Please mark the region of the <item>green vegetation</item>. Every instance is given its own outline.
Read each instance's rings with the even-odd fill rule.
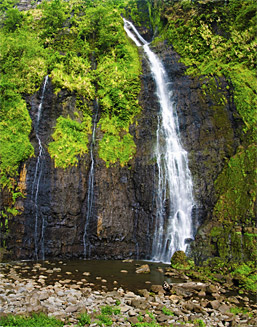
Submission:
[[[171,267],[175,268],[176,269],[183,269],[187,270],[192,268],[191,267],[193,263],[187,258],[186,254],[182,251],[176,251],[173,255],[171,259]]]
[[[35,153],[29,137],[33,127],[25,97],[39,91],[47,74],[54,87],[56,97],[64,93],[76,98],[75,112],[65,111],[68,104],[64,96],[62,105],[65,113],[57,119],[53,139],[48,145],[48,150],[55,163],[55,167],[66,168],[77,164],[80,157],[84,156],[88,151],[89,136],[92,132],[92,118],[97,119],[100,135],[95,144],[100,156],[109,166],[118,162],[123,166],[136,154],[136,146],[129,130],[141,110],[138,101],[141,68],[137,48],[126,36],[121,15],[127,9],[129,14],[136,13],[137,4],[135,0],[114,1],[82,1],[73,0],[68,2],[63,0],[43,1],[37,8],[22,12],[17,9],[13,0],[6,0],[0,4],[0,97],[1,101],[0,126],[0,183],[2,188],[8,190],[11,198],[1,215],[6,219],[19,212],[15,206],[15,199],[19,196],[25,196],[18,187],[18,174],[21,164]],[[93,103],[97,99],[101,114],[96,118]]]
[[[121,313],[119,312],[121,312],[119,307],[114,307],[107,305],[101,308],[101,313],[104,315],[113,315],[111,314],[117,315]]]
[[[47,71],[46,52],[41,41],[38,37],[36,32],[29,29],[31,18],[31,14],[20,12],[12,6],[14,1],[5,1],[0,8],[0,21],[2,25],[0,32],[0,104],[1,108],[0,119],[0,186],[10,192],[10,200],[1,213],[2,219],[6,220],[19,212],[15,207],[15,199],[19,196],[24,196],[24,194],[19,188],[17,184],[17,179],[20,163],[33,155],[34,151],[29,139],[29,135],[31,131],[31,121],[24,98],[24,94],[31,94],[38,90]],[[1,223],[6,225],[6,221]]]
[[[255,26],[256,28],[257,16],[256,11],[257,7],[256,2],[252,0],[232,0],[226,5],[223,1],[217,2],[208,1],[200,3],[196,2],[190,4],[189,1],[174,4],[166,8],[162,15],[168,21],[161,33],[161,38],[167,38],[173,45],[176,50],[181,56],[181,61],[188,67],[187,74],[199,77],[202,81],[202,85],[204,92],[208,92],[209,88],[209,83],[214,79],[225,78],[228,82],[227,88],[232,93],[237,109],[245,124],[244,132],[256,140],[257,115],[256,110],[257,96],[255,91],[257,86],[257,81],[255,72],[257,59],[255,48],[257,44]],[[213,94],[213,88],[209,89]]]
[[[154,322],[139,322],[135,324],[132,324],[132,326],[139,327],[160,327],[160,325],[156,322],[152,321]]]
[[[2,189],[9,191],[10,198],[2,213],[1,226],[8,230],[6,220],[19,213],[14,203],[18,197],[26,195],[18,185],[19,172],[23,162],[35,154],[30,141],[32,123],[25,97],[39,91],[46,74],[51,80],[57,97],[76,97],[74,112],[65,112],[57,119],[51,142],[47,146],[56,167],[66,168],[77,164],[79,159],[87,154],[93,119],[97,122],[98,136],[95,146],[101,159],[105,161],[107,167],[115,164],[126,165],[136,154],[136,146],[129,127],[135,123],[141,109],[138,102],[141,67],[137,49],[124,32],[121,14],[152,30],[155,36],[154,44],[166,40],[173,45],[187,69],[186,73],[200,81],[202,97],[211,99],[219,106],[213,106],[215,120],[219,122],[220,132],[224,134],[229,144],[234,135],[223,121],[221,106],[235,106],[238,112],[236,119],[243,125],[234,132],[239,135],[241,143],[234,154],[232,147],[223,169],[215,181],[216,196],[217,200],[213,212],[208,244],[211,255],[217,255],[225,261],[234,260],[241,262],[257,262],[257,242],[256,231],[248,231],[256,222],[256,195],[257,173],[256,167],[257,147],[256,141],[257,119],[256,39],[257,5],[255,0],[208,1],[188,1],[122,0],[66,1],[62,0],[44,1],[36,8],[22,13],[15,6],[16,0],[3,0],[0,5],[0,181]],[[240,269],[234,274],[243,276],[240,282],[243,287],[254,290],[255,280],[251,272],[245,275]],[[94,100],[99,105],[99,113],[96,118]],[[226,89],[220,92],[221,82],[226,83]],[[68,106],[66,98],[62,104],[62,110]],[[239,233],[235,226],[243,227]]]
[[[87,120],[84,118],[82,123],[73,120],[69,117],[65,118],[61,116],[57,120],[57,122],[53,136],[54,142],[51,142],[48,149],[51,156],[55,161],[55,166],[65,168],[71,165],[77,164],[78,160],[78,155],[82,155],[88,152],[88,141],[87,134],[91,133],[91,117],[87,115]]]
[[[216,195],[217,200],[210,224],[210,236],[205,247],[208,254],[220,256],[223,260],[248,261],[257,262],[257,240],[255,236],[249,236],[245,229],[255,227],[256,215],[256,194],[257,172],[256,168],[257,130],[257,96],[256,92],[257,86],[256,70],[257,58],[255,49],[257,44],[256,34],[257,12],[257,5],[255,0],[209,1],[174,1],[164,1],[164,5],[154,4],[156,10],[151,13],[156,16],[152,21],[156,22],[156,27],[159,31],[159,35],[154,40],[155,45],[166,39],[171,43],[180,56],[180,60],[187,68],[186,73],[198,80],[200,84],[203,99],[209,99],[219,107],[213,105],[215,121],[220,125],[220,131],[226,138],[229,146],[234,137],[229,131],[223,118],[222,112],[217,108],[227,106],[236,107],[238,114],[234,113],[234,119],[242,122],[237,132],[240,136],[241,143],[236,152],[231,151],[223,169],[215,181]],[[239,233],[233,228],[239,225],[244,229]],[[222,82],[227,84],[226,90],[222,91],[220,86]]]
[[[98,320],[94,321],[100,326],[111,326],[113,322],[112,319],[112,315],[119,315],[121,311],[120,308],[116,307],[112,307],[112,306],[107,305],[103,307],[101,307],[101,314],[95,316],[97,317],[94,317]]]
[[[33,314],[31,317],[13,316],[12,315],[4,317],[0,317],[0,326],[13,327],[57,327],[62,326],[65,324],[63,322],[54,318],[49,317],[43,314],[38,314],[40,315]]]
[[[231,307],[230,312],[236,315],[237,314],[241,314],[239,313],[245,314],[251,316],[253,315],[250,313],[249,314],[249,310],[248,308],[240,307]]]
[[[194,321],[194,326],[201,327],[205,327],[206,325],[202,319],[197,319],[195,320]]]
[[[237,265],[235,269],[232,273],[233,277],[238,280],[240,286],[245,289],[255,292],[257,292],[257,271],[256,266],[254,262],[249,262],[239,265]]]
[[[111,317],[105,314],[101,314],[96,316],[97,320],[95,322],[100,326],[110,326],[112,325],[112,321]]]
[[[89,324],[91,323],[91,319],[89,315],[86,313],[82,313],[78,316],[77,320],[78,318],[78,326],[86,326],[84,325]]]
[[[174,313],[166,307],[165,306],[162,308],[162,312],[166,315],[170,316],[174,316]]]

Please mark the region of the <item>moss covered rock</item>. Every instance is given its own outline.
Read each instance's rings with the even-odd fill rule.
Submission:
[[[184,251],[176,251],[173,255],[171,259],[171,266],[175,268],[185,267],[185,268],[189,265],[187,257]]]

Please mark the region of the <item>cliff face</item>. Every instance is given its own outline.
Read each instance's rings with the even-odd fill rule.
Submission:
[[[159,46],[156,50],[162,59],[168,72],[172,85],[174,100],[176,104],[180,126],[180,134],[184,147],[189,153],[189,164],[194,183],[194,195],[197,202],[197,215],[200,223],[211,215],[212,209],[216,201],[214,182],[218,175],[223,169],[226,157],[230,157],[235,151],[239,143],[240,123],[240,119],[234,119],[236,112],[232,97],[226,89],[226,80],[217,80],[214,86],[212,95],[204,95],[201,88],[202,84],[197,78],[188,77],[185,73],[185,66],[179,62],[179,57],[171,47],[167,46]],[[227,100],[226,105],[220,103],[220,99],[223,95]]]
[[[35,247],[38,247],[38,256],[42,257],[44,251],[46,257],[84,257],[84,236],[88,205],[88,181],[91,162],[90,153],[79,159],[78,166],[65,169],[55,168],[46,148],[51,139],[56,120],[61,114],[74,117],[75,98],[67,92],[63,91],[56,96],[53,92],[51,81],[47,87],[42,110],[41,122],[38,132],[44,148],[42,171],[38,191],[38,203],[36,209],[33,197],[33,186],[37,164],[38,144],[34,130],[31,135],[31,141],[35,148],[35,157],[27,161],[22,168],[20,176],[23,181],[26,198],[17,200],[16,207],[23,210],[22,214],[13,218],[10,223],[10,232],[8,236],[8,245],[13,257],[21,259],[35,258]],[[138,121],[138,125],[131,128],[137,147],[137,154],[127,167],[121,167],[117,164],[113,167],[107,168],[104,162],[97,155],[97,148],[94,148],[94,191],[92,195],[92,214],[87,222],[86,243],[87,252],[86,256],[92,258],[114,258],[133,257],[148,258],[151,250],[152,227],[154,212],[154,199],[155,165],[153,161],[153,155],[158,107],[154,94],[154,85],[146,61],[143,66],[141,103],[144,110]],[[35,122],[42,89],[36,94],[26,99],[30,108],[31,119]],[[96,133],[96,141],[102,136],[98,127]],[[37,225],[35,219],[37,209],[39,213]]]
[[[143,111],[138,115],[136,77],[130,79],[130,74],[134,76],[140,71],[136,49],[127,41],[120,46],[120,39],[113,39],[113,29],[107,29],[115,23],[117,34],[125,36],[120,15],[116,13],[109,18],[109,9],[103,6],[101,10],[90,8],[98,15],[104,13],[109,20],[105,27],[92,20],[95,15],[79,15],[71,20],[69,15],[54,30],[48,30],[48,19],[53,19],[51,6],[46,6],[41,24],[45,24],[43,31],[52,37],[37,45],[37,35],[28,45],[24,40],[30,39],[22,36],[24,60],[28,63],[32,62],[32,73],[27,86],[25,76],[29,76],[26,64],[17,79],[15,69],[10,74],[13,84],[16,80],[20,99],[10,91],[13,85],[7,83],[7,104],[11,102],[8,95],[23,112],[6,107],[12,114],[10,135],[22,131],[26,137],[30,130],[30,118],[22,119],[27,110],[22,98],[25,98],[34,127],[29,137],[36,156],[30,157],[32,152],[29,144],[23,158],[29,158],[20,164],[17,180],[19,193],[13,190],[16,186],[16,175],[8,162],[19,163],[19,160],[7,161],[6,169],[10,192],[5,187],[1,192],[0,205],[4,213],[0,222],[2,233],[0,237],[1,244],[7,247],[9,257],[17,259],[28,259],[48,257],[124,258],[128,257],[150,259],[156,213],[157,171],[155,155],[157,120],[159,106],[155,93],[155,87],[145,55],[140,51],[142,65],[140,103]],[[177,108],[182,143],[189,155],[189,164],[193,179],[196,206],[193,210],[193,219],[196,238],[191,247],[191,254],[197,262],[213,256],[218,256],[225,260],[256,260],[256,210],[256,149],[251,125],[255,118],[249,109],[254,93],[245,78],[246,71],[240,71],[239,78],[225,73],[200,75],[193,77],[186,76],[186,69],[172,46],[165,42],[156,42],[154,50],[162,60],[172,84],[173,98]],[[66,124],[85,126],[84,115],[90,118],[91,113],[97,121],[95,139],[89,131],[82,143],[83,154],[79,158],[77,165],[66,168],[57,168],[48,151],[57,120],[61,115],[66,119]],[[110,149],[115,149],[115,142],[126,135],[128,126],[122,115],[129,121],[138,121],[128,127],[137,149],[133,158],[125,165],[134,148],[133,141],[129,143],[129,155],[125,159],[115,153],[123,166],[113,163]],[[45,90],[40,123],[37,129],[38,109],[42,98],[43,86],[35,93],[36,86],[49,71],[50,77]],[[35,72],[38,56],[37,50],[33,61],[26,53],[26,48],[37,46],[41,53],[40,75]],[[170,24],[172,33],[167,34],[168,39],[174,36],[174,46],[183,53],[184,47],[179,44],[174,31],[181,35],[178,26]],[[8,147],[16,146],[15,152],[19,154],[17,143],[8,134],[4,140]],[[57,49],[49,65],[47,45]],[[56,142],[54,156],[62,156],[58,147],[68,145]],[[7,74],[14,67],[6,52]],[[20,9],[30,9],[30,1],[23,0]],[[99,99],[99,116],[95,116],[95,99]],[[81,19],[85,19],[82,25],[86,34],[81,36],[80,29]],[[241,80],[245,83],[244,92],[240,92],[239,84]],[[62,161],[75,159],[68,154],[62,157]],[[69,10],[65,1],[58,10]],[[140,28],[145,37],[149,37],[148,29]],[[62,50],[66,41],[70,43],[65,54]],[[170,11],[184,15],[184,11],[176,11],[175,7]],[[93,34],[86,26],[96,26]],[[250,99],[241,103],[244,93]],[[112,137],[113,145],[104,151]],[[131,58],[136,58],[136,65],[130,65]],[[26,90],[34,95],[23,97]],[[125,95],[131,92],[133,96],[128,100]],[[238,67],[232,67],[231,74],[237,71]],[[12,216],[16,209],[22,214]],[[124,70],[119,76],[118,66]],[[72,139],[72,146],[80,139]],[[204,25],[199,24],[200,33]],[[18,126],[13,130],[12,122]],[[7,228],[5,218],[10,221]],[[87,137],[89,142],[86,153]],[[92,170],[92,155],[94,166]]]
[[[86,256],[92,258],[119,258],[130,257],[149,258],[151,251],[151,244],[153,236],[153,224],[155,216],[156,168],[154,160],[158,105],[155,95],[155,87],[146,60],[143,55],[142,91],[140,95],[140,103],[143,109],[138,121],[138,125],[130,127],[137,147],[136,157],[126,167],[114,166],[107,169],[105,164],[97,155],[97,147],[94,148],[94,185],[92,213],[86,227]],[[31,141],[35,148],[36,156],[25,163],[22,176],[26,170],[25,186],[27,197],[17,202],[17,206],[25,211],[11,221],[8,245],[13,257],[21,259],[35,258],[35,246],[38,251],[38,256],[42,257],[44,251],[46,257],[83,257],[85,228],[88,206],[88,181],[91,162],[89,153],[81,158],[77,166],[65,169],[55,168],[45,146],[50,142],[56,120],[61,114],[73,117],[75,101],[74,96],[64,91],[55,96],[51,82],[47,86],[42,113],[41,122],[38,132],[45,148],[43,159],[42,174],[38,192],[38,227],[35,221],[36,210],[32,190],[37,162],[38,146],[34,131],[31,135]],[[172,84],[173,95],[177,108],[180,124],[180,131],[183,145],[189,153],[189,163],[194,181],[194,194],[197,206],[193,213],[195,229],[210,216],[216,200],[214,181],[224,166],[224,157],[233,155],[239,142],[237,134],[239,122],[232,119],[235,109],[228,93],[225,94],[229,101],[226,106],[219,105],[215,95],[207,100],[203,97],[199,82],[186,76],[184,66],[178,62],[179,58],[171,47],[163,44],[155,49],[165,66]],[[32,120],[35,121],[41,90],[27,99]],[[216,81],[221,85],[220,92],[226,90],[224,81]],[[96,133],[96,140],[102,136],[98,127]]]

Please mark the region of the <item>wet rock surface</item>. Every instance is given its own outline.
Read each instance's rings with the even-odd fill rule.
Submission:
[[[91,326],[96,326],[94,319],[100,312],[101,308],[107,306],[118,308],[118,314],[111,314],[112,326],[130,326],[139,322],[138,318],[143,322],[150,322],[154,320],[161,326],[196,326],[200,321],[209,327],[222,327],[231,326],[244,327],[248,326],[256,327],[257,305],[249,302],[249,297],[236,295],[227,297],[223,288],[218,284],[203,283],[191,281],[182,283],[171,284],[171,289],[169,293],[162,291],[162,285],[152,285],[151,291],[144,289],[133,292],[116,286],[111,290],[106,290],[102,288],[94,289],[94,285],[83,279],[75,282],[71,273],[71,279],[55,281],[54,283],[46,285],[47,273],[40,264],[34,264],[32,268],[24,263],[16,263],[18,264],[1,265],[0,277],[0,316],[11,314],[28,315],[34,312],[44,312],[49,316],[53,316],[64,321],[71,326],[77,326],[79,313],[87,312],[91,317]],[[30,269],[36,270],[33,278],[21,278],[19,271],[22,267],[23,270]],[[249,311],[243,310],[233,311],[236,302]],[[200,296],[200,292],[204,292],[210,296]]]
[[[37,205],[33,199],[34,193],[33,189],[37,165],[37,157],[39,152],[35,129],[31,134],[31,141],[35,149],[35,156],[25,163],[25,187],[26,199],[19,199],[19,208],[22,214],[10,220],[8,242],[9,257],[16,259],[71,258],[81,258],[85,256],[84,246],[85,236],[85,227],[88,208],[88,179],[91,162],[89,153],[80,158],[78,165],[67,169],[55,168],[47,150],[57,119],[61,115],[75,119],[76,103],[76,97],[63,90],[55,96],[54,87],[49,79],[45,93],[39,129],[38,130],[44,151],[40,183],[37,191],[38,197]],[[153,161],[153,149],[155,142],[158,106],[154,94],[155,87],[147,64],[144,59],[143,68],[142,85],[143,91],[140,100],[143,110],[142,114],[138,117],[138,126],[130,126],[137,148],[136,156],[127,167],[120,167],[118,163],[114,167],[107,168],[104,162],[97,155],[97,145],[94,149],[94,192],[92,196],[92,208],[88,223],[86,237],[86,258],[116,259],[129,258],[150,258],[154,215],[154,203],[155,165]],[[35,124],[42,89],[36,94],[26,98],[32,120]],[[96,141],[102,137],[102,133],[98,127],[96,133]],[[38,220],[36,223],[36,210],[38,210]]]
[[[130,129],[137,147],[137,153],[127,167],[114,166],[107,168],[104,162],[97,155],[97,145],[94,149],[94,193],[92,197],[92,208],[85,234],[85,227],[88,208],[88,179],[91,163],[89,153],[79,159],[79,165],[65,169],[55,168],[47,150],[57,119],[61,115],[74,119],[76,108],[76,97],[64,90],[55,96],[50,79],[46,91],[39,130],[44,150],[44,156],[41,180],[38,191],[38,222],[34,220],[36,207],[33,201],[33,187],[37,162],[38,144],[34,129],[31,134],[31,141],[35,149],[36,156],[28,160],[21,168],[20,175],[25,171],[24,183],[26,198],[18,200],[17,204],[22,213],[10,221],[7,239],[9,257],[16,259],[69,258],[85,258],[84,242],[86,245],[86,258],[109,259],[136,258],[151,259],[154,225],[156,213],[155,198],[158,172],[155,161],[154,154],[159,107],[155,93],[155,87],[147,61],[142,52],[142,74],[141,78],[142,90],[139,100],[143,109],[138,118],[137,125],[132,125]],[[189,165],[193,176],[196,205],[193,211],[194,230],[196,231],[200,223],[210,218],[216,200],[214,181],[224,166],[224,157],[229,158],[234,152],[239,142],[238,129],[240,121],[233,118],[237,115],[229,94],[223,94],[226,89],[225,81],[217,81],[220,85],[221,94],[214,94],[213,98],[203,97],[200,82],[185,75],[185,68],[179,61],[179,57],[170,46],[163,44],[153,49],[162,59],[167,71],[178,113],[182,143],[189,154]],[[26,98],[32,119],[35,122],[42,89],[36,94]],[[226,96],[228,100],[226,105],[219,104],[219,96]],[[102,137],[102,133],[98,127],[96,133],[96,141]],[[8,207],[8,199],[3,198],[2,205]],[[201,244],[196,244],[197,252],[204,259],[199,250]],[[205,248],[205,255],[211,255]]]
[[[225,163],[225,158],[231,157],[235,152],[237,147],[240,143],[240,127],[242,127],[242,122],[239,118],[233,101],[232,96],[226,87],[227,83],[225,79],[217,79],[210,94],[204,93],[202,87],[203,81],[186,75],[186,67],[180,61],[180,57],[171,46],[164,42],[153,49],[161,59],[164,65],[170,80],[173,97],[177,111],[180,129],[180,135],[183,146],[189,153],[189,166],[193,177],[194,187],[194,194],[197,205],[195,212],[198,220],[202,222],[211,215],[212,209],[216,201],[214,182],[217,176],[221,171]],[[225,99],[222,104],[221,98]]]

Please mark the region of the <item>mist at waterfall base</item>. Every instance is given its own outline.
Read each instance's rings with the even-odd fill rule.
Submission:
[[[172,100],[172,93],[170,87],[170,82],[168,78],[164,67],[159,59],[150,49],[147,42],[141,36],[131,22],[124,19],[124,28],[127,34],[134,42],[139,47],[143,47],[144,52],[147,56],[152,75],[156,86],[156,94],[159,101],[160,110],[156,135],[156,147],[155,154],[158,170],[158,183],[156,191],[157,196],[155,200],[157,209],[152,250],[152,261],[169,262],[173,254],[178,250],[187,251],[188,244],[193,238],[192,210],[195,205],[193,198],[193,187],[191,175],[188,166],[187,152],[183,148],[180,141],[178,120],[175,105]]]

